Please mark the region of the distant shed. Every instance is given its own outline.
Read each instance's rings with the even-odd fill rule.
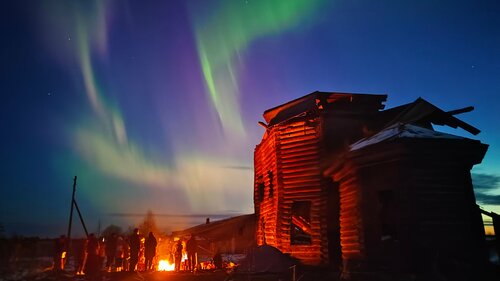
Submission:
[[[172,236],[187,240],[191,234],[195,235],[198,246],[198,255],[211,257],[217,252],[228,254],[240,253],[244,253],[250,248],[255,245],[254,239],[255,231],[255,218],[254,214],[250,214],[246,215],[242,215],[221,220],[198,225],[181,231],[176,231],[172,232]]]

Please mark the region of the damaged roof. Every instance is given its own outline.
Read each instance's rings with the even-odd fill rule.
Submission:
[[[392,140],[398,138],[411,138],[434,139],[465,139],[465,138],[458,136],[450,134],[444,133],[421,127],[415,125],[400,123],[396,123],[386,128],[372,136],[367,138],[362,139],[355,143],[350,145],[349,148],[350,151],[354,151],[371,145],[385,141]]]
[[[329,122],[343,122],[342,116],[353,116],[353,114],[364,120],[363,131],[364,138],[349,146],[348,151],[354,151],[378,143],[399,138],[428,139],[459,139],[476,142],[474,140],[440,132],[434,130],[433,125],[448,126],[452,128],[460,128],[474,135],[480,133],[479,129],[455,117],[459,114],[471,111],[475,108],[471,106],[455,110],[445,111],[420,97],[410,103],[384,110],[387,95],[360,94],[332,92],[316,92],[309,94],[265,111],[263,115],[268,124],[262,124],[268,129],[278,124],[303,116],[311,114],[313,118],[324,116],[328,118]],[[341,116],[339,119],[330,119],[330,116]]]
[[[316,91],[307,95],[267,110],[264,112],[263,116],[269,127],[299,115],[313,110],[329,108],[344,108],[348,106],[352,109],[376,111],[383,109],[386,106],[382,103],[387,100],[387,95],[369,94],[346,93],[336,92],[322,92]]]
[[[453,116],[457,114],[473,110],[473,107],[469,107],[464,109],[446,112],[427,101],[422,98],[418,98],[414,102],[386,110],[382,112],[381,116],[385,117],[385,121],[387,122],[384,127],[388,127],[396,123],[415,124],[428,128],[432,128],[431,123],[437,125],[446,125],[455,128],[459,127],[468,132],[474,135],[480,134],[480,130],[465,122]]]
[[[480,130],[469,124],[455,117],[455,115],[473,110],[473,107],[450,111],[445,111],[441,109],[420,97],[413,102],[392,108],[384,110],[387,95],[375,94],[341,93],[343,92],[322,92],[316,91],[309,94],[267,110],[264,112],[263,116],[266,122],[265,126],[272,126],[295,117],[314,111],[320,111],[333,112],[342,111],[366,113],[371,112],[375,114],[374,118],[370,122],[370,126],[372,130],[377,131],[397,123],[412,124],[425,128],[432,129],[432,124],[437,125],[445,125],[454,128],[460,128],[474,135],[478,134]]]

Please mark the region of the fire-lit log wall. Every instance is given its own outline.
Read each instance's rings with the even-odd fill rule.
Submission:
[[[271,174],[277,175],[276,154],[271,152],[275,150],[276,144],[276,137],[273,135],[269,135],[261,144],[258,150],[255,154],[255,177],[254,181],[255,185],[254,194],[254,203],[255,213],[260,215],[257,216],[257,231],[256,239],[258,245],[266,244],[277,245],[275,231],[277,223],[277,200],[278,196],[273,194],[273,190],[277,185],[277,177],[270,177]]]
[[[323,172],[332,154],[345,148],[346,144],[363,137],[363,128],[369,116],[383,107],[382,103],[385,99],[386,95],[363,95],[316,92],[299,99],[266,111],[264,116],[268,124],[262,142],[255,148],[254,163],[255,170],[254,179],[254,203],[257,220],[256,236],[258,245],[268,244],[299,259],[304,263],[317,265],[335,262],[340,263],[334,256],[340,256],[339,223],[338,211],[331,211],[339,208],[338,190],[332,193],[332,182]]]
[[[299,119],[286,125],[276,127],[269,131],[267,138],[257,147],[255,157],[255,203],[256,211],[259,215],[257,238],[258,244],[268,244],[276,247],[283,252],[291,254],[306,263],[313,264],[318,264],[327,259],[328,253],[326,234],[327,227],[325,214],[326,206],[326,198],[323,187],[325,179],[322,175],[320,164],[320,156],[322,152],[321,144],[318,137],[320,133],[319,120],[303,120]],[[293,202],[305,202],[311,203],[310,209],[309,232],[312,241],[307,245],[293,245],[291,240],[292,206]]]
[[[366,253],[365,248],[363,226],[363,217],[361,214],[361,195],[357,185],[359,185],[357,177],[355,175],[356,171],[353,166],[347,165],[335,175],[334,180],[341,183],[339,186],[340,204],[340,240],[344,272],[346,267],[356,267],[358,262],[364,258]]]

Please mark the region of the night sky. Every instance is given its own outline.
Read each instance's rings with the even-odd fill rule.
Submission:
[[[137,224],[148,209],[158,214],[183,214],[188,216],[158,216],[159,228],[169,231],[204,222],[206,215],[213,218],[253,212],[253,151],[265,130],[257,124],[264,110],[317,90],[324,91],[388,94],[387,107],[393,107],[422,97],[447,111],[473,105],[475,111],[457,116],[483,131],[476,137],[460,129],[435,128],[451,133],[480,140],[490,146],[483,163],[472,169],[477,199],[485,209],[500,212],[500,104],[500,3],[496,0],[462,1],[456,0],[380,1],[350,0],[314,1],[310,0],[146,1],[12,1],[0,3],[1,58],[0,109],[0,223],[5,229],[4,234],[36,235],[52,237],[66,232],[73,176],[78,175],[77,200],[90,230],[96,232],[100,221],[102,228],[112,223],[124,227]],[[83,233],[77,223],[74,231]]]

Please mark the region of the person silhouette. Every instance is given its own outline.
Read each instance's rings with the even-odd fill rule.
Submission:
[[[135,271],[138,261],[139,261],[140,243],[139,231],[138,228],[135,228],[129,238],[130,254],[130,264],[129,271],[131,272]]]
[[[183,246],[182,243],[183,242],[179,239],[177,242],[177,244],[175,246],[175,271],[178,272],[179,272],[181,263]]]
[[[192,271],[195,269],[196,265],[196,259],[197,245],[196,238],[194,234],[191,234],[191,236],[189,240],[187,241],[186,246],[187,256],[188,260],[188,270]]]
[[[148,270],[152,270],[153,268],[153,264],[152,262],[154,257],[156,253],[157,241],[155,237],[152,232],[149,232],[149,234],[145,241],[145,254],[144,252],[145,260],[145,269]]]

